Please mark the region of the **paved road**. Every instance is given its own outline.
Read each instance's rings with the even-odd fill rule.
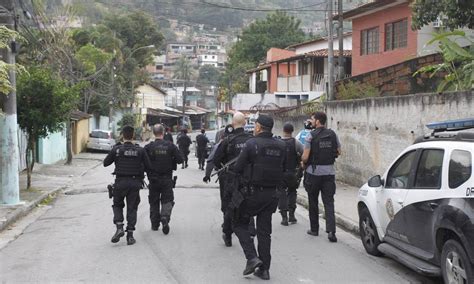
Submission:
[[[132,246],[127,246],[124,239],[115,245],[110,242],[113,231],[111,203],[102,189],[112,178],[109,174],[112,170],[98,167],[76,182],[69,195],[63,195],[49,206],[42,207],[18,224],[17,230],[24,230],[22,235],[5,245],[5,239],[10,237],[7,232],[0,235],[0,261],[0,282],[46,282],[65,281],[106,282],[205,283],[247,283],[259,280],[251,276],[244,278],[241,274],[245,264],[244,256],[234,236],[234,247],[226,248],[220,237],[221,215],[219,211],[219,199],[218,190],[214,185],[203,187],[200,181],[203,173],[196,169],[198,163],[192,159],[190,168],[178,171],[180,178],[178,184],[185,181],[186,187],[175,190],[176,205],[172,218],[170,235],[166,236],[161,232],[151,231],[148,217],[147,190],[142,191],[136,235],[137,243]],[[389,259],[369,257],[363,250],[360,240],[349,233],[338,232],[339,243],[335,244],[329,243],[324,235],[316,238],[304,233],[308,227],[307,211],[299,208],[297,214],[298,224],[287,227],[280,226],[278,214],[273,217],[272,254],[273,258],[271,270],[272,283],[354,283],[358,282],[385,283],[429,283],[430,281]]]

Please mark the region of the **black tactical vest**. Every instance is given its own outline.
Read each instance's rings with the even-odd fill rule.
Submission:
[[[248,140],[253,137],[252,135],[248,133],[243,132],[241,133],[233,134],[228,137],[228,142],[226,152],[228,160],[225,162],[227,162],[235,158],[239,155],[243,148],[247,140]]]
[[[298,166],[299,162],[299,158],[296,149],[295,142],[296,144],[295,138],[291,138],[289,139],[283,139],[281,140],[285,142],[286,148],[286,170],[294,172]]]
[[[151,162],[152,168],[152,174],[164,175],[165,174],[171,174],[174,169],[175,165],[173,154],[173,149],[174,145],[170,142],[165,140],[156,140],[145,147],[146,150]]]
[[[143,153],[140,153],[144,150],[139,146],[134,144],[128,143],[120,145],[115,148],[115,169],[114,173],[118,176],[143,176],[144,172],[143,160],[142,157]]]
[[[332,130],[325,128],[318,128],[310,133],[312,136],[311,147],[310,160],[309,164],[314,165],[333,165],[337,157],[337,149],[338,147],[336,134]]]
[[[255,137],[256,143],[252,145],[256,148],[251,151],[255,156],[252,165],[248,169],[246,174],[250,184],[255,186],[274,187],[281,185],[284,177],[283,174],[284,172],[283,163],[286,153],[285,143],[278,139],[274,138]]]

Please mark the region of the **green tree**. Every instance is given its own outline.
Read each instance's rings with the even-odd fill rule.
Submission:
[[[414,28],[419,29],[423,26],[435,21],[439,18],[441,18],[444,26],[451,30],[464,27],[472,29],[474,28],[474,1],[470,0],[414,0],[412,4],[411,3],[413,17],[412,18]]]
[[[199,70],[198,80],[199,84],[210,86],[213,85],[213,86],[217,86],[221,74],[217,68],[211,65],[203,65]]]
[[[176,69],[175,67],[173,79],[178,79],[187,81],[192,79],[194,72],[191,61],[184,56],[181,56],[177,62]]]
[[[443,80],[438,86],[438,92],[442,92],[446,90],[450,91],[471,90],[474,86],[474,41],[473,41],[467,37],[464,31],[454,31],[437,34],[428,44],[432,44],[438,42],[443,58],[443,63],[422,67],[412,76],[415,76],[421,73],[428,73],[432,77],[441,72],[444,75]],[[466,49],[461,47],[456,41],[458,37],[470,42],[470,46]]]
[[[78,90],[67,86],[66,82],[54,75],[50,70],[33,67],[28,69],[28,74],[23,74],[18,78],[17,87],[18,111],[18,122],[20,126],[28,135],[28,140],[26,156],[27,164],[27,188],[31,188],[31,172],[34,166],[34,159],[36,151],[36,139],[45,137],[50,133],[62,130],[66,125],[69,120],[69,114],[71,110],[75,108],[79,94]]]
[[[221,81],[221,88],[226,89],[222,91],[228,94],[227,98],[230,99],[237,92],[248,92],[248,83],[246,70],[254,67],[265,58],[267,50],[273,47],[278,48],[284,48],[290,45],[303,41],[305,38],[305,34],[300,28],[300,20],[283,12],[277,12],[268,15],[265,19],[256,21],[243,30],[238,42],[232,47],[228,54],[229,59],[225,73]]]
[[[11,85],[10,79],[9,72],[15,70],[20,72],[24,71],[24,67],[19,64],[14,65],[8,63],[3,60],[0,60],[0,94],[8,94],[15,89],[15,86]],[[10,44],[13,39],[20,40],[21,38],[19,34],[15,31],[11,30],[4,26],[0,26],[0,49],[6,49],[10,50]]]

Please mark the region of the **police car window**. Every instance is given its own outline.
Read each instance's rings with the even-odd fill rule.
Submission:
[[[460,186],[464,183],[471,177],[472,171],[472,157],[470,152],[461,150],[454,150],[451,155],[449,166],[448,182],[450,188],[456,188]]]
[[[411,151],[402,156],[392,167],[389,172],[387,177],[386,188],[401,188],[403,189],[408,187],[408,181],[410,173],[415,156],[416,152],[415,151]]]
[[[440,189],[441,187],[442,166],[443,162],[444,150],[438,149],[424,149],[419,161],[416,173],[415,182],[415,188],[420,189]]]

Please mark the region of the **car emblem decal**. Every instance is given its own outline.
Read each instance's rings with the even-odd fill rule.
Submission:
[[[385,206],[386,208],[387,213],[390,219],[393,220],[395,214],[392,200],[389,198],[386,202]]]

